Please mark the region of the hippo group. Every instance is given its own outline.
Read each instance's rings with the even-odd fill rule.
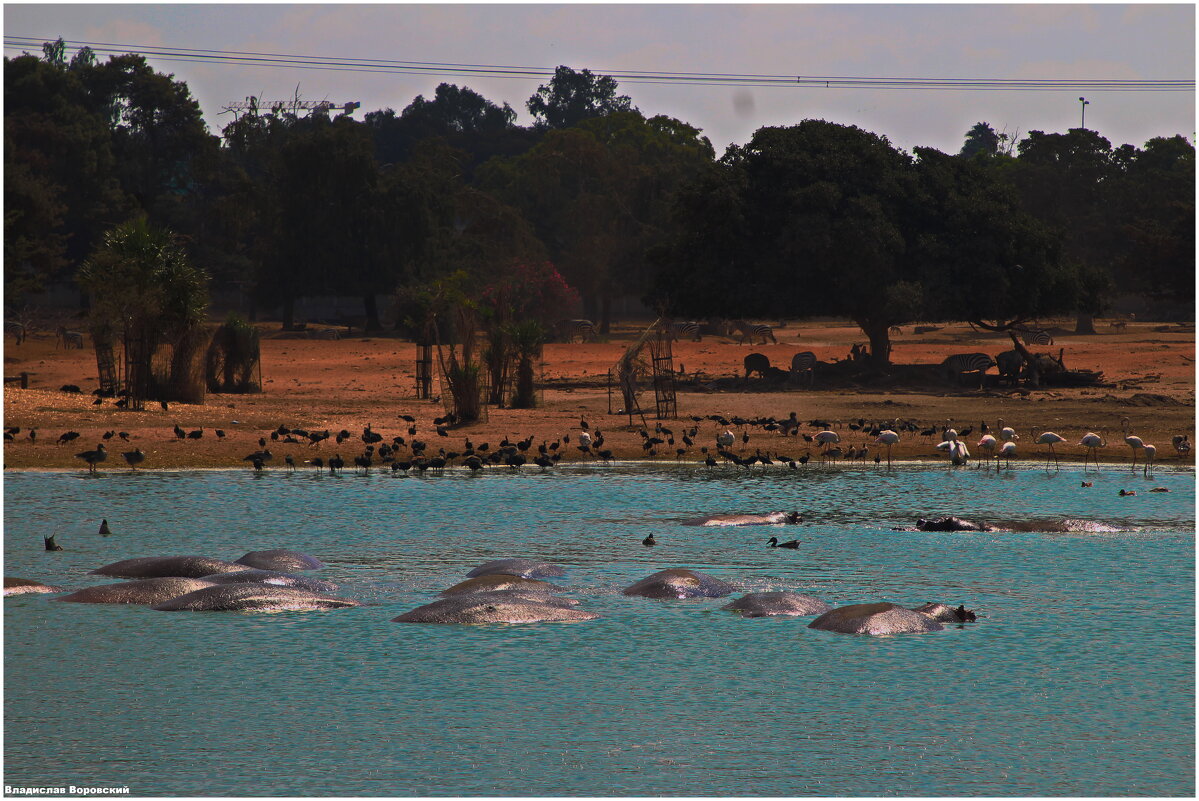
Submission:
[[[249,553],[234,562],[202,556],[161,556],[126,559],[95,569],[91,574],[131,580],[81,588],[53,600],[70,603],[143,605],[158,611],[220,611],[265,612],[324,610],[360,606],[359,601],[334,595],[338,585],[287,570],[316,570],[324,566],[320,560],[303,553],[279,549]],[[394,617],[392,622],[447,624],[513,624],[596,620],[600,615],[578,607],[580,601],[560,595],[570,589],[541,579],[567,575],[563,566],[535,559],[511,558],[491,561],[467,571],[465,579],[441,591],[438,598]],[[942,631],[942,622],[971,623],[977,618],[971,610],[931,602],[911,610],[890,602],[864,603],[834,608],[820,599],[791,591],[748,592],[720,608],[748,618],[817,616],[808,627],[832,632],[874,635]],[[622,589],[622,595],[660,600],[723,598],[737,592],[737,586],[690,568],[677,567],[660,570]],[[61,593],[65,590],[27,579],[5,578],[5,594]]]

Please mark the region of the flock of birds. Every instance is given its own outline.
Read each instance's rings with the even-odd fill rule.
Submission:
[[[941,440],[933,448],[948,455],[951,466],[967,465],[971,457],[967,440],[975,431],[974,425],[957,430],[949,419],[944,426],[924,426],[913,420],[857,421],[800,420],[794,411],[788,417],[690,416],[691,424],[678,432],[659,423],[640,429],[641,447],[647,458],[673,454],[677,461],[694,455],[703,427],[714,424],[714,446],[698,445],[698,454],[709,468],[722,463],[743,466],[782,464],[797,470],[815,457],[825,464],[844,461],[865,463],[873,454],[873,463],[892,465],[892,448],[908,435]],[[467,436],[460,448],[440,446],[434,451],[430,443],[417,437],[416,417],[402,413],[407,434],[385,438],[368,424],[358,436],[345,429],[334,433],[329,430],[311,431],[282,425],[257,440],[258,449],[242,458],[259,472],[274,460],[271,444],[306,444],[313,449],[329,439],[348,450],[347,442],[360,439],[363,449],[348,462],[365,473],[378,466],[398,473],[436,471],[456,464],[476,472],[495,465],[516,469],[528,464],[551,469],[572,447],[583,457],[613,463],[613,451],[605,446],[605,435],[581,416],[577,430],[537,444],[533,435],[514,441],[505,436],[494,449],[489,442],[475,443]],[[1011,468],[1010,460],[1017,455],[1019,433],[999,420],[994,428],[981,421],[977,467]],[[1120,420],[1125,444],[1132,449],[1134,471],[1140,455],[1146,477],[1154,464],[1157,448],[1130,433],[1129,418]],[[129,443],[128,431],[107,431],[95,448],[74,454],[93,472],[109,457],[106,444],[115,438]],[[793,457],[777,447],[757,447],[749,454],[752,428],[796,444],[804,442],[804,452]],[[1031,430],[1032,442],[1046,448],[1046,469],[1059,464],[1055,447],[1068,439],[1052,431]],[[1106,437],[1088,431],[1077,444],[1085,449],[1084,472],[1092,462],[1099,471],[1098,449],[1108,446]],[[338,475],[347,464],[339,452],[331,456],[301,459],[302,464]],[[451,414],[432,419],[437,442],[448,439],[457,419]],[[199,440],[205,436],[204,428],[188,431],[175,424],[172,437],[178,441]],[[140,447],[120,452],[127,464],[134,470],[147,459]],[[1174,436],[1173,447],[1180,456],[1188,457],[1191,449],[1188,434]],[[80,437],[79,432],[67,431],[57,438],[57,445],[69,444]],[[12,441],[22,432],[19,427],[5,428],[5,441]],[[297,468],[296,457],[289,453],[282,460],[289,471]],[[862,438],[859,445],[842,444],[842,433]],[[28,441],[37,442],[37,429],[27,431]],[[223,429],[212,430],[217,440],[228,437]],[[817,432],[800,431],[805,426]]]

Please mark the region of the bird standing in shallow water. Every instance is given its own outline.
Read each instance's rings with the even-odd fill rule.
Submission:
[[[137,465],[144,461],[145,455],[139,448],[136,448],[132,451],[121,452],[123,457],[133,470],[136,470]]]
[[[96,464],[104,461],[107,457],[105,446],[101,442],[95,450],[81,452],[76,454],[76,458],[84,460],[89,465],[89,473],[94,473]]]
[[[1053,432],[1044,432],[1036,438],[1036,444],[1040,444],[1047,445],[1049,449],[1049,456],[1047,457],[1046,470],[1048,470],[1050,458],[1054,461],[1055,468],[1058,467],[1058,461],[1053,446],[1057,443],[1065,441],[1065,438]]]
[[[1086,471],[1088,462],[1093,457],[1097,472],[1099,471],[1099,467],[1097,455],[1097,448],[1102,447],[1106,447],[1106,440],[1093,432],[1089,432],[1082,437],[1079,444],[1088,449],[1088,453],[1084,460],[1084,472]]]

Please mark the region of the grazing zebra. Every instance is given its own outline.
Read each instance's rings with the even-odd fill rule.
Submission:
[[[56,330],[57,337],[56,348],[60,343],[64,349],[69,349],[74,346],[79,349],[83,349],[83,333],[76,331],[69,331],[63,326],[59,326]]]
[[[576,336],[583,342],[588,342],[595,338],[595,327],[591,321],[583,319],[559,321],[556,326],[560,336],[566,343],[573,343]]]
[[[944,360],[941,365],[950,380],[954,380],[964,373],[979,373],[979,386],[982,387],[986,370],[997,363],[990,356],[984,353],[953,354]]]
[[[777,340],[774,335],[771,326],[764,324],[753,324],[743,320],[735,320],[733,323],[734,328],[739,334],[739,340],[738,344],[743,344],[748,339],[752,345],[755,338],[761,338],[761,344],[766,344],[767,339],[777,344]]]
[[[1046,331],[1041,329],[1033,331],[1025,331],[1021,332],[1021,338],[1026,346],[1036,345],[1045,346],[1055,345],[1053,337]]]
[[[667,333],[672,340],[679,341],[685,338],[697,342],[702,341],[702,338],[699,323],[695,321],[689,321],[685,322],[677,322],[671,323]]]
[[[808,386],[811,387],[814,380],[814,368],[817,362],[816,355],[810,351],[803,351],[795,354],[792,359],[791,366],[791,375],[797,379],[801,377],[806,373],[807,375]]]

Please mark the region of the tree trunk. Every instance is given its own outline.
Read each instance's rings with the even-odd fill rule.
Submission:
[[[598,333],[602,336],[607,336],[610,331],[610,323],[612,299],[609,294],[604,294],[601,299],[600,320]]]
[[[1075,334],[1095,334],[1094,321],[1094,316],[1089,313],[1078,312],[1076,320],[1076,325]]]
[[[890,355],[891,347],[889,337],[890,324],[885,321],[861,320],[854,320],[867,336],[870,343],[870,364],[875,369],[881,369],[890,365]]]
[[[515,396],[511,407],[521,409],[535,408],[536,403],[533,365],[532,358],[526,355],[522,355],[517,368]]]
[[[596,297],[592,294],[585,294],[583,297],[584,317],[589,320],[593,321],[597,319],[599,309]]]
[[[382,328],[379,318],[377,298],[374,292],[366,292],[363,297],[365,317],[365,331],[369,333],[379,332]]]
[[[295,304],[295,297],[289,293],[284,299],[282,307],[282,327],[284,331],[289,331],[294,330]]]

